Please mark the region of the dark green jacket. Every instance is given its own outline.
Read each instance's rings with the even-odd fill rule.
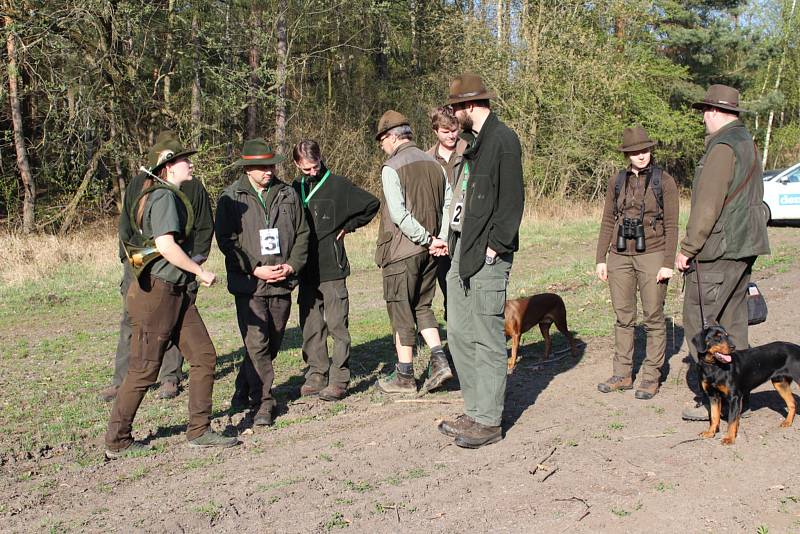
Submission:
[[[690,257],[696,256],[699,261],[712,261],[718,259],[741,259],[769,253],[769,247],[765,213],[763,209],[763,191],[762,168],[752,137],[742,122],[737,120],[725,126],[707,139],[705,154],[697,166],[692,195],[692,212],[687,228],[687,235],[681,246],[683,253]],[[731,150],[718,152],[730,154],[733,160],[726,165],[715,164],[714,169],[725,168],[726,177],[720,171],[708,172],[705,161],[718,145],[724,145]]]
[[[195,176],[194,178],[181,184],[181,191],[186,194],[189,199],[193,209],[195,217],[193,231],[182,246],[194,258],[200,257],[207,258],[210,252],[214,229],[214,223],[209,195],[199,178]],[[121,241],[133,242],[137,241],[129,216],[134,202],[142,191],[142,187],[147,177],[146,173],[140,173],[130,181],[125,191],[123,202],[123,210],[118,222],[118,234],[120,239],[119,254],[121,262],[128,261]],[[191,279],[195,276],[190,274]]]
[[[518,232],[524,208],[524,192],[520,145],[518,136],[491,112],[476,139],[470,134],[463,136],[471,143],[463,153],[464,161],[459,169],[458,180],[462,179],[465,164],[469,165],[469,181],[467,187],[461,241],[461,253],[459,275],[462,280],[467,280],[479,271],[484,264],[487,245],[499,254],[509,254],[518,250]],[[450,244],[453,251],[452,239]]]
[[[225,257],[229,291],[233,294],[244,295],[271,296],[289,294],[298,282],[298,275],[306,264],[308,253],[309,229],[299,195],[288,185],[273,177],[266,197],[267,213],[263,207],[247,176],[243,175],[225,189],[218,200],[215,232],[218,245]],[[267,283],[252,274],[255,268],[264,265],[277,265],[288,263],[294,269],[294,274],[285,280],[276,284]],[[278,228],[280,254],[261,255],[260,231],[269,228]]]
[[[310,230],[308,257],[305,267],[300,275],[301,283],[316,284],[327,281],[345,278],[350,275],[350,267],[345,248],[345,239],[336,240],[339,231],[344,230],[349,233],[369,223],[377,213],[381,203],[376,197],[353,184],[347,178],[331,173],[322,186],[310,198],[306,207],[306,217]],[[323,165],[316,177],[304,177],[293,180],[292,186],[298,195],[303,199],[303,187],[307,196],[319,182],[328,170]]]

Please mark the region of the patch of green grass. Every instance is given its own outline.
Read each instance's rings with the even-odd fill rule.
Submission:
[[[621,508],[611,508],[611,512],[615,515],[619,517],[624,517],[628,516],[632,513],[628,511]]]
[[[618,431],[623,429],[625,428],[625,424],[621,422],[617,421],[614,421],[609,424],[609,429]]]
[[[347,407],[346,403],[341,402],[337,402],[330,406],[328,410],[331,416],[335,416],[346,411]]]
[[[274,429],[278,430],[292,426],[298,424],[302,424],[314,420],[314,416],[303,416],[305,417],[291,418],[284,418],[278,419],[275,423],[273,427]]]
[[[340,449],[344,447],[344,445],[342,441],[336,441],[331,444],[332,447],[336,448],[340,448]]]
[[[139,480],[145,477],[150,471],[150,469],[144,466],[137,466],[129,473],[123,477],[125,480],[134,481]]]
[[[322,527],[325,531],[329,531],[335,529],[343,529],[349,527],[349,521],[345,520],[343,514],[337,511],[332,514],[330,518],[325,521],[322,525]]]
[[[221,514],[222,506],[212,500],[199,506],[194,507],[193,511],[204,515],[208,517],[209,521],[214,521]]]
[[[265,484],[261,484],[256,487],[256,491],[262,492],[276,489],[292,485],[303,480],[302,478],[289,478],[276,481],[271,483]]]
[[[354,482],[350,480],[345,481],[345,486],[349,489],[357,493],[365,493],[373,490],[374,488],[370,483],[366,481],[362,481]]]
[[[670,483],[660,482],[658,483],[657,483],[655,487],[656,491],[660,492],[671,491],[673,490],[673,485]]]
[[[217,464],[222,462],[221,458],[217,456],[208,456],[206,457],[201,457],[193,458],[189,460],[183,465],[184,469],[188,470],[204,468],[212,465]]]
[[[320,453],[318,457],[319,459],[327,462],[331,462],[333,461],[332,457],[328,454],[324,453]]]
[[[406,477],[409,479],[415,479],[420,478],[427,477],[428,475],[423,468],[411,468],[407,473]]]
[[[340,505],[350,505],[354,503],[353,499],[347,498],[336,498],[334,501],[335,504]]]
[[[765,525],[759,525],[756,530],[756,533],[759,534],[769,534],[769,528]]]

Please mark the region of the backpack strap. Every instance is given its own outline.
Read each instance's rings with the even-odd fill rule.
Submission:
[[[662,180],[662,176],[663,170],[658,166],[654,164],[651,174],[651,186],[656,198],[657,203],[659,207],[659,216],[663,215],[663,210],[664,204],[663,199]]]
[[[617,219],[619,215],[620,211],[618,207],[618,201],[619,195],[625,182],[627,175],[627,171],[628,170],[624,169],[620,171],[615,180],[614,191],[614,206],[613,204],[614,211],[613,211],[615,219]]]

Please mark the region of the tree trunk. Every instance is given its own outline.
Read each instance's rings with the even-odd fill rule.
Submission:
[[[24,137],[24,127],[18,88],[18,73],[16,59],[15,36],[11,28],[13,24],[12,18],[6,15],[3,22],[7,32],[7,46],[8,62],[7,66],[9,89],[9,100],[12,118],[14,144],[16,151],[18,169],[22,180],[24,193],[23,202],[23,232],[27,234],[34,230],[35,218],[35,184],[30,165]]]
[[[107,145],[103,145],[95,152],[90,161],[81,183],[75,194],[63,212],[64,218],[61,226],[58,234],[63,236],[73,223],[78,205],[88,187],[92,177],[95,173],[100,159],[107,149]]]
[[[412,64],[413,73],[418,74],[420,71],[420,63],[418,47],[419,47],[419,37],[418,35],[419,31],[418,27],[419,21],[418,12],[419,0],[411,0],[410,5],[411,42]]]
[[[166,44],[165,49],[166,71],[163,81],[163,90],[164,106],[167,112],[171,112],[171,73],[173,66],[172,60],[173,56],[173,42],[174,20],[174,0],[169,0],[167,18],[168,22],[167,33],[165,37]]]
[[[194,60],[194,76],[192,85],[191,102],[192,138],[195,147],[199,147],[201,142],[201,98],[199,45],[198,41],[199,27],[199,21],[197,11],[195,10],[192,21],[192,41]]]
[[[261,85],[261,81],[258,72],[260,61],[260,56],[261,10],[257,2],[253,2],[251,9],[251,34],[252,43],[249,52],[250,79],[249,98],[246,114],[246,127],[247,137],[251,139],[258,136],[258,93]]]
[[[774,87],[776,92],[779,88],[781,81],[783,69],[788,51],[789,35],[792,30],[792,22],[794,15],[797,0],[792,0],[792,2],[789,15],[783,31],[783,36],[784,42],[782,54],[778,68]],[[766,130],[762,159],[762,167],[766,168],[768,159],[770,139],[775,112],[772,110],[769,114]]]
[[[276,74],[277,82],[276,115],[275,141],[277,149],[280,153],[285,153],[286,125],[287,110],[286,97],[286,85],[287,57],[288,53],[287,42],[286,17],[288,8],[288,4],[287,0],[279,0],[278,5],[279,11],[276,22],[277,44],[277,70]]]

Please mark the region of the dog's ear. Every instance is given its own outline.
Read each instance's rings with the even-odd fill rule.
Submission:
[[[703,353],[707,352],[706,331],[707,330],[703,330],[692,338],[692,343],[698,353]]]

